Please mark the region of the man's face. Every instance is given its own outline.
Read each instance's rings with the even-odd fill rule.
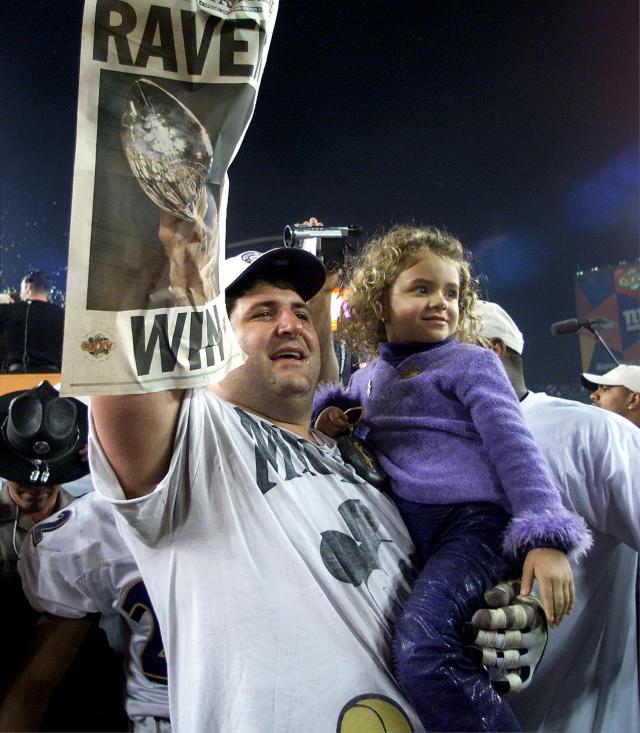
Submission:
[[[627,409],[632,393],[630,390],[623,386],[611,386],[599,385],[598,388],[591,393],[590,398],[592,403],[597,406],[627,418]]]
[[[221,383],[225,398],[271,417],[276,417],[279,403],[284,398],[295,396],[308,396],[310,402],[318,380],[320,369],[320,359],[318,339],[312,324],[308,307],[296,292],[264,283],[258,283],[246,294],[238,299],[231,315],[230,320],[239,344],[248,357],[246,363],[232,372]]]
[[[7,481],[10,496],[23,513],[30,515],[38,515],[44,512],[48,509],[53,509],[61,487],[59,485],[45,486],[36,486],[29,484],[21,484],[11,481]]]

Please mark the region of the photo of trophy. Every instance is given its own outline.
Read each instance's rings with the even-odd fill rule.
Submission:
[[[206,184],[212,165],[213,147],[205,128],[191,111],[175,97],[157,84],[147,79],[139,79],[131,86],[122,118],[121,137],[123,149],[130,168],[141,189],[160,209],[157,231],[167,259],[171,305],[201,305],[210,301],[219,293],[218,262],[217,206]]]
[[[140,79],[134,83],[122,119],[122,140],[124,151],[130,167],[143,191],[158,206],[183,220],[198,221],[198,207],[204,192],[206,180],[212,165],[213,148],[205,128],[187,107],[155,83],[146,79]]]

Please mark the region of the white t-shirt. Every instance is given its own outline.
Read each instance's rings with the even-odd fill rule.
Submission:
[[[576,592],[575,608],[557,629],[551,630],[545,655],[529,686],[520,693],[509,697],[509,702],[524,730],[576,733],[607,731],[640,732],[640,713],[638,679],[638,643],[636,627],[637,600],[635,590],[640,542],[640,431],[630,422],[610,412],[580,403],[531,392],[522,403],[525,422],[541,449],[566,507],[584,517],[593,533],[594,545],[587,557],[578,564],[572,563]]]
[[[161,718],[169,718],[166,663],[157,621],[133,557],[117,531],[114,515],[109,506],[93,492],[80,498],[34,527],[23,544],[18,566],[26,596],[34,609],[68,618],[81,618],[90,613],[102,613],[101,621],[113,647],[118,644],[117,634],[124,631],[128,641],[126,677],[126,712],[133,721],[150,716]]]
[[[178,733],[317,733],[383,730],[397,733],[423,730],[391,676],[389,644],[394,617],[409,593],[414,574],[412,542],[391,499],[360,479],[342,460],[333,440],[319,437],[319,446],[228,404],[202,389],[185,393],[170,470],[152,494],[127,502],[94,434],[91,439],[91,459],[95,488],[117,508],[119,528],[134,553],[160,621],[169,667],[171,720]]]

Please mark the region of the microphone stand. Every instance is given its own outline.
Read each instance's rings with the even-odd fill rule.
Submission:
[[[612,352],[607,345],[601,336],[595,324],[586,324],[581,326],[589,331],[590,331],[605,349],[609,355],[616,365],[619,365],[620,363]]]

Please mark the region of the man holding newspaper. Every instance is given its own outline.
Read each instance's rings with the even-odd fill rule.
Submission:
[[[80,93],[78,160],[82,155],[82,138],[98,104],[98,132],[109,139],[109,120],[123,126],[123,150],[110,150],[121,173],[124,159],[152,205],[144,222],[104,235],[86,219],[86,169],[76,164],[69,282],[81,317],[66,327],[64,389],[93,392],[90,455],[95,488],[115,511],[118,527],[136,559],[160,622],[167,657],[172,725],[179,732],[285,733],[376,730],[398,733],[423,730],[390,673],[389,639],[396,612],[407,596],[415,571],[415,550],[395,508],[386,495],[362,479],[342,457],[334,441],[310,428],[311,401],[321,372],[329,315],[324,268],[318,259],[303,250],[286,248],[230,258],[220,272],[229,320],[216,289],[197,285],[218,275],[218,262],[202,260],[203,251],[216,258],[211,236],[223,242],[227,169],[250,118],[277,10],[277,0],[258,0],[251,4],[213,0],[181,0],[166,8],[140,0],[93,0],[85,6],[84,85],[93,82],[103,90],[99,98],[85,86]],[[129,251],[159,229],[163,255],[168,259],[168,293],[176,293],[175,272],[181,273],[180,299],[156,309],[154,298],[141,298],[134,314],[125,291],[121,305],[98,296],[88,305],[96,268],[111,272],[104,255],[126,238]],[[205,126],[199,124],[209,107],[191,77],[205,69],[212,98],[226,101],[227,115],[210,115]],[[154,67],[158,81],[141,80],[122,108],[122,92],[133,64]],[[79,353],[82,339],[106,337],[112,347],[97,360]],[[111,201],[108,158],[98,156],[93,178],[101,180],[103,201]],[[203,216],[204,201],[215,203],[216,220]],[[531,655],[533,667],[540,654],[540,634]],[[118,105],[105,103],[109,90],[117,91]],[[181,276],[189,271],[196,281],[194,288]]]
[[[172,723],[178,731],[356,731],[370,719],[379,718],[390,732],[423,730],[390,675],[388,643],[396,609],[404,600],[414,575],[413,548],[399,516],[387,496],[361,479],[343,460],[334,442],[310,428],[311,400],[320,371],[320,348],[307,303],[324,284],[324,271],[318,259],[302,250],[281,248],[263,254],[245,253],[227,261],[223,274],[231,323],[248,361],[211,388],[186,391],[174,390],[143,395],[93,397],[92,469],[96,488],[115,508],[120,530],[133,551],[158,613],[168,660]]]

